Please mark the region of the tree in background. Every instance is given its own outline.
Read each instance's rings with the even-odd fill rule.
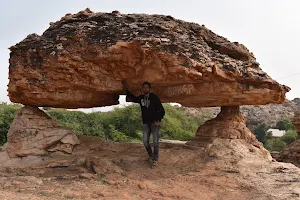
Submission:
[[[268,132],[268,131],[270,127],[264,123],[262,124],[260,124],[255,128],[254,133],[257,139],[264,144],[265,144],[267,138],[268,139],[272,137],[272,132]]]
[[[52,109],[47,112],[50,116],[58,121],[62,125],[72,128],[77,134],[97,136],[107,140],[111,140],[120,142],[123,141],[140,141],[142,136],[142,127],[141,112],[138,105],[134,104],[123,108],[116,108],[112,111],[106,112],[85,113],[78,111],[70,111],[58,109]],[[166,114],[162,121],[160,133],[161,138],[180,140],[188,140],[195,135],[197,128],[205,122],[209,118],[207,113],[191,116],[186,115],[183,110],[177,109],[169,104],[163,104]]]
[[[265,140],[265,145],[264,143],[265,148],[269,150],[270,151],[282,151],[285,147],[293,142],[297,139],[298,135],[295,130],[295,128],[292,123],[291,120],[287,119],[281,119],[283,120],[279,120],[276,124],[276,128],[280,129],[278,130],[283,130],[287,132],[281,137],[279,138],[270,138],[266,137]]]
[[[133,140],[141,138],[142,127],[141,116],[141,112],[139,106],[140,105],[131,105],[123,108],[116,108],[112,111],[106,112],[97,112],[93,114],[95,114],[95,118],[98,118],[99,123],[102,123],[104,130],[105,139],[107,139],[115,141],[124,141]],[[123,135],[127,137],[123,137],[120,135]]]
[[[277,138],[273,140],[272,143],[271,147],[271,151],[279,151],[283,150],[286,146],[286,143],[281,140],[280,138]]]
[[[15,116],[17,110],[21,108],[22,106],[18,104],[11,104],[1,103],[0,106],[0,146],[7,142],[7,134],[11,124]]]
[[[282,119],[284,120],[279,120],[276,124],[276,128],[280,130],[284,130],[286,131],[291,130],[295,130],[295,128],[291,121],[292,120],[286,119]]]
[[[184,140],[189,140],[195,135],[196,131],[200,124],[198,123],[202,122],[199,118],[201,117],[197,116],[189,116],[185,115],[183,111],[179,109],[174,108],[172,105],[168,104],[163,104],[166,113],[162,121],[162,125],[160,130],[160,134],[161,138],[169,139]]]
[[[51,109],[47,112],[46,112],[50,117],[59,122],[60,125],[72,128],[77,134],[84,135],[88,134],[92,131],[90,131],[92,123],[91,125],[91,121],[92,122],[89,116],[89,114],[79,111],[70,111],[63,109]]]
[[[288,130],[280,139],[288,145],[290,144],[296,140],[298,136],[297,132],[294,130]]]
[[[71,111],[64,109],[54,109],[56,108],[47,109],[46,112],[50,117],[57,121],[62,126],[70,127],[79,135],[97,136],[106,140],[110,140],[119,142],[126,141],[141,141],[142,133],[142,127],[141,112],[138,105],[134,104],[123,108],[116,108],[112,111],[106,112],[100,112],[86,113],[79,111]],[[184,113],[183,109],[177,109],[169,104],[163,104],[166,111],[166,115],[162,121],[161,132],[161,138],[180,140],[188,140],[195,135],[197,128],[207,120],[213,117],[208,113],[201,113],[190,116]],[[7,140],[7,133],[12,122],[15,116],[16,111],[22,107],[21,105],[13,104],[0,104],[0,146],[4,144]]]

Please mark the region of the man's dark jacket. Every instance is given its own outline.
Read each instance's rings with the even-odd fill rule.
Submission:
[[[126,91],[127,95],[133,102],[138,103],[140,104],[142,113],[142,119],[144,124],[148,123],[152,123],[155,121],[159,121],[159,123],[164,116],[165,115],[165,111],[162,105],[158,96],[153,93],[150,93],[149,96],[147,96],[143,94],[137,97],[135,96],[127,90]]]

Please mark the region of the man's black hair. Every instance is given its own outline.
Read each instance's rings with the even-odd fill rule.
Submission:
[[[150,88],[151,88],[151,84],[149,82],[145,82],[142,84],[142,88],[144,85],[148,85],[149,87]]]

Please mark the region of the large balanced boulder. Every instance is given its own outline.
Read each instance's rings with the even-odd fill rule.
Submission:
[[[129,90],[136,95],[140,94],[142,82],[148,81],[152,83],[152,89],[160,98],[162,102],[176,102],[188,107],[198,107],[221,106],[221,111],[217,118],[209,121],[199,128],[196,137],[188,144],[208,147],[217,139],[224,141],[236,140],[250,143],[269,160],[270,156],[247,127],[239,109],[239,105],[258,105],[272,103],[282,103],[286,101],[285,94],[291,89],[286,86],[281,85],[271,78],[261,69],[254,56],[245,46],[236,42],[230,42],[225,38],[217,35],[204,26],[175,19],[170,16],[138,14],[122,14],[117,11],[110,13],[95,13],[87,9],[74,15],[68,14],[55,23],[50,23],[50,27],[40,36],[33,33],[19,43],[11,47],[8,92],[11,101],[27,105],[36,110],[38,106],[69,108],[88,108],[118,104],[119,95],[125,94],[123,82],[127,84]],[[39,141],[54,137],[58,140],[37,144],[38,148],[31,145],[32,135],[36,129],[28,126],[29,135],[26,131],[19,134],[20,127],[10,130],[7,148],[8,154],[18,156],[29,155],[37,149],[42,154],[59,149],[65,146],[53,146],[52,144],[65,144],[63,138],[56,137],[55,126],[45,132],[41,131]],[[48,122],[42,121],[42,126]],[[21,145],[24,139],[26,145]]]
[[[139,94],[141,82],[148,81],[153,83],[153,91],[159,95],[162,102],[177,102],[187,106],[199,107],[204,106],[226,106],[255,105],[273,103],[281,103],[285,101],[285,93],[289,91],[288,87],[279,84],[262,71],[253,54],[243,45],[236,42],[230,42],[226,38],[219,36],[204,26],[175,19],[170,16],[138,14],[121,14],[117,11],[110,13],[95,13],[87,9],[74,15],[68,14],[59,21],[50,24],[50,26],[41,36],[33,34],[11,48],[9,72],[9,96],[11,101],[26,105],[71,108],[91,107],[118,104],[118,95],[125,93],[122,83],[125,79],[132,93]]]

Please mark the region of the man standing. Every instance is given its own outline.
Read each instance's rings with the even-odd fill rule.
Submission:
[[[165,114],[165,111],[160,101],[159,97],[150,91],[151,89],[151,84],[148,82],[144,82],[142,85],[143,94],[137,97],[130,93],[125,82],[122,83],[124,84],[126,91],[128,99],[129,97],[134,103],[139,103],[141,108],[142,113],[143,127],[143,142],[149,156],[149,161],[153,161],[152,162],[151,168],[152,167],[156,166],[158,160],[159,142],[159,133],[160,123]],[[151,147],[149,143],[149,138],[152,131],[153,140],[154,152],[153,152]]]

